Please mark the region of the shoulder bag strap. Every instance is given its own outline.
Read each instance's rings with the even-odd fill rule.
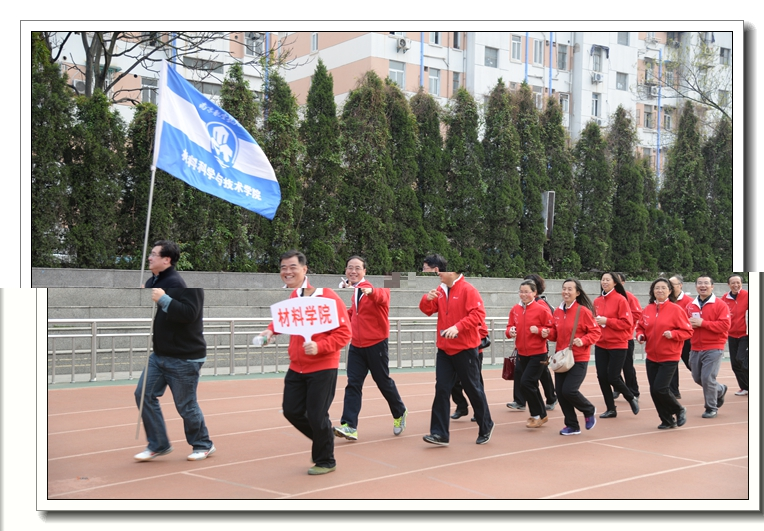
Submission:
[[[579,303],[574,321],[574,324],[571,332],[571,336],[569,346],[570,347],[567,347],[572,349],[574,337],[575,333],[577,329],[577,325],[579,317],[581,306]]]

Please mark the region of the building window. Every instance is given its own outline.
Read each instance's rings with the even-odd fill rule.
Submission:
[[[462,48],[461,39],[461,32],[453,32],[453,48],[457,49],[461,49]]]
[[[485,46],[485,66],[489,67],[498,68],[498,49]]]
[[[140,100],[144,103],[151,103],[156,104],[156,89],[158,85],[157,79],[153,78],[142,77],[141,80],[142,88],[141,93],[142,99]]]
[[[534,101],[537,109],[541,110],[543,107],[543,95],[541,87],[533,86],[532,90],[533,90]]]
[[[644,108],[644,127],[650,129],[655,129],[654,115],[655,117],[654,108],[655,107],[646,105]]]
[[[390,35],[394,35],[400,37],[405,37],[405,32],[399,31],[392,31],[394,32],[389,32]]]
[[[729,106],[729,92],[724,90],[719,90],[718,93],[718,102],[720,107],[725,108]]]
[[[593,93],[592,96],[592,107],[591,111],[592,116],[598,117],[600,114],[600,96],[602,96],[598,93]]]
[[[619,72],[616,75],[616,89],[625,91],[628,90],[628,74]]]
[[[405,63],[397,61],[389,60],[389,79],[397,84],[401,89],[405,89]]]
[[[430,43],[433,44],[437,45],[441,45],[441,32],[430,32]]]
[[[245,32],[245,55],[250,56],[264,55],[264,33],[256,32]]]
[[[459,72],[454,72],[453,75],[453,93],[457,92],[461,85],[461,77]]]
[[[186,68],[196,70],[200,70],[207,73],[214,73],[223,74],[223,63],[218,61],[209,60],[200,58],[196,58],[185,56],[183,59],[183,63]]]
[[[602,72],[602,55],[601,50],[598,46],[592,53],[593,66],[592,67],[593,71],[598,72]]]
[[[652,60],[645,60],[645,84],[655,84],[654,73],[654,66]]]
[[[193,86],[201,93],[210,96],[220,96],[221,90],[221,85],[211,83],[195,81],[190,81]]]
[[[318,34],[317,32],[313,32],[311,36],[311,52],[315,52],[318,51]]]
[[[664,64],[665,72],[665,82],[666,86],[670,87],[674,87],[675,80],[674,77],[674,72],[673,68],[668,65]]]
[[[539,39],[535,39],[533,45],[534,43],[533,52],[533,64],[543,64],[543,49],[544,41]]]
[[[668,108],[664,108],[664,129],[669,132],[672,128],[672,113],[670,109]]]
[[[564,94],[560,93],[559,96],[561,108],[563,113],[568,113],[569,111],[569,94]]]
[[[642,153],[643,157],[647,159],[652,165],[652,150],[651,148],[643,147],[642,149]]]
[[[568,70],[568,45],[558,44],[557,51],[557,68],[564,71]]]
[[[429,68],[429,93],[434,96],[440,96],[440,69]]]
[[[629,45],[629,32],[618,32],[618,44],[621,45]]]
[[[729,66],[730,62],[730,54],[731,50],[728,48],[720,48],[720,64]]]
[[[512,35],[511,42],[511,59],[517,61],[522,61],[521,44],[521,37],[516,35]]]

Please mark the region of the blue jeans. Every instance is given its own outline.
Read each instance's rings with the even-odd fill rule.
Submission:
[[[203,414],[197,402],[197,389],[201,368],[204,362],[196,362],[165,356],[159,356],[152,352],[149,358],[148,368],[141,376],[135,391],[136,405],[140,406],[140,402],[144,378],[147,378],[142,418],[148,442],[148,449],[155,452],[163,451],[171,446],[158,398],[162,396],[169,385],[176,408],[184,423],[184,429],[187,442],[193,447],[194,451],[209,450],[213,444],[209,437]]]

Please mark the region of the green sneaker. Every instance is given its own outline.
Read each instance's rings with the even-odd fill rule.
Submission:
[[[329,473],[335,471],[336,467],[328,467],[312,466],[308,471],[308,475],[321,475]]]
[[[396,436],[401,434],[405,429],[406,425],[407,409],[405,409],[403,415],[399,418],[394,418],[394,425],[393,432]]]
[[[349,440],[358,440],[358,434],[357,429],[350,427],[347,423],[343,423],[340,427],[333,427],[333,430],[336,437],[343,437]]]

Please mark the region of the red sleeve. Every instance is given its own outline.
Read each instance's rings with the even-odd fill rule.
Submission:
[[[602,333],[602,328],[597,325],[591,312],[588,308],[582,306],[579,318],[579,323],[577,329],[577,334],[573,336],[581,339],[584,347],[593,345],[598,341]]]
[[[672,339],[683,342],[686,340],[691,338],[693,334],[693,329],[689,321],[689,319],[686,313],[682,308],[677,306],[676,309],[680,311],[674,312],[674,316],[672,324],[673,328],[671,329]]]
[[[456,323],[457,330],[460,331],[466,328],[471,328],[478,329],[485,322],[486,314],[482,299],[478,291],[474,288],[466,291],[464,296],[468,299],[465,308],[467,314],[460,321]]]
[[[627,330],[633,328],[633,322],[630,313],[630,309],[627,300],[617,293],[613,293],[611,296],[621,297],[618,304],[618,316],[608,318],[605,326],[615,330]]]
[[[352,334],[348,313],[344,303],[335,292],[325,287],[323,294],[326,298],[330,298],[334,300],[337,307],[338,316],[340,323],[338,327],[328,332],[316,342],[318,351],[318,355],[335,353],[340,350],[350,342]]]
[[[701,328],[704,328],[716,333],[723,334],[728,332],[731,324],[729,311],[729,307],[725,304],[720,305],[723,309],[720,311],[715,308],[715,319],[710,319],[704,318],[701,324]]]
[[[438,311],[438,298],[435,298],[429,301],[427,299],[427,294],[424,294],[420,302],[419,307],[422,312],[427,316],[431,316]]]

